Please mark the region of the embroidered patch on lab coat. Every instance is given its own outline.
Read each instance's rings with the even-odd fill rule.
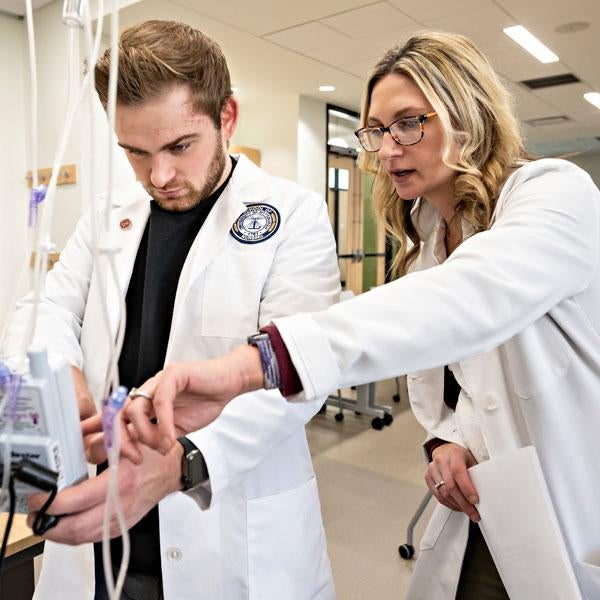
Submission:
[[[274,235],[278,229],[280,224],[280,214],[275,208],[267,204],[256,203],[247,205],[247,209],[241,214],[232,227],[230,232],[233,237],[242,243],[249,244],[259,243],[268,239]]]

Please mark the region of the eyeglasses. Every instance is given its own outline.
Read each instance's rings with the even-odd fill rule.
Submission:
[[[436,115],[436,111],[421,115],[401,118],[391,124],[387,127],[367,127],[356,130],[355,133],[362,147],[369,152],[375,152],[380,150],[382,143],[384,133],[389,132],[394,141],[400,145],[407,146],[416,144],[423,138],[424,134],[423,123],[428,119]]]

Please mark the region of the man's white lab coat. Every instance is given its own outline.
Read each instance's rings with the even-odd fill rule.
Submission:
[[[277,391],[259,391],[236,398],[213,424],[188,436],[204,454],[210,475],[210,487],[191,494],[173,493],[159,503],[161,550],[164,592],[166,600],[285,600],[333,599],[335,595],[323,528],[318,492],[303,426],[323,404],[323,396],[305,405],[288,403]],[[276,316],[326,308],[339,298],[339,275],[334,241],[323,198],[287,180],[269,176],[241,155],[232,177],[195,239],[180,275],[165,362],[205,359],[224,355]],[[97,276],[93,271],[89,214],[82,219],[48,279],[36,337],[53,354],[63,355],[83,370],[95,400],[100,400],[108,361],[108,339],[101,315]],[[111,229],[121,250],[116,258],[121,289],[109,283],[107,296],[114,336],[117,326],[119,300],[126,292],[136,253],[149,213],[149,195],[139,185],[115,194],[116,207],[111,214]],[[94,598],[94,574],[92,545],[71,548],[47,542],[42,573],[34,598],[41,600],[72,598],[79,600]],[[281,220],[275,234],[257,243],[245,243],[231,235],[231,228],[251,203],[270,206],[266,213]],[[15,352],[20,346],[26,326],[27,302],[15,315],[7,350]]]

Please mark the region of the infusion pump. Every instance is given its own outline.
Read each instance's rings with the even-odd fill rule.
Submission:
[[[41,489],[35,485],[36,477],[45,477],[46,470],[55,481],[57,490],[73,485],[86,478],[88,473],[80,425],[79,412],[69,365],[66,361],[49,363],[46,350],[33,350],[28,353],[29,362],[28,369],[12,369],[21,375],[20,385],[12,406],[8,406],[0,417],[0,460],[3,464],[6,442],[10,443],[11,455],[11,468],[15,476],[16,512],[27,513],[27,496]],[[32,469],[32,476],[19,477],[15,471],[21,465],[28,465],[27,470]]]

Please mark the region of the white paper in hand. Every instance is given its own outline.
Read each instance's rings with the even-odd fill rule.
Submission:
[[[530,600],[537,598],[548,600],[581,600],[581,596],[560,530],[535,448],[528,446],[492,459],[471,468],[469,472],[481,500],[477,507],[481,517],[480,528],[511,600]]]

